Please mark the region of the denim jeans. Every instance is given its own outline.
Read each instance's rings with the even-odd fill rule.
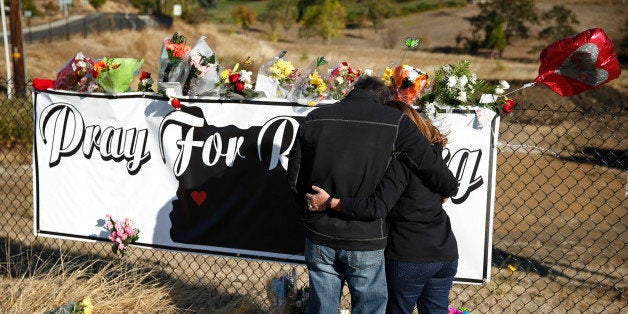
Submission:
[[[412,313],[415,305],[416,305],[420,314],[434,313],[448,313],[449,298],[449,292],[452,286],[452,282],[457,270],[458,264],[458,260],[454,260],[441,262],[423,263],[410,263],[386,259],[386,273],[388,288],[388,296],[387,313]]]
[[[337,314],[339,310],[342,288],[346,280],[351,296],[351,313],[358,314],[384,313],[387,301],[387,292],[383,250],[367,251],[352,251],[332,248],[315,244],[306,238],[305,249],[305,259],[308,269],[310,286],[309,297],[309,313],[324,314]]]

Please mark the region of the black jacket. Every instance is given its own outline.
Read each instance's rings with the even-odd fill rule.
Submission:
[[[437,154],[409,117],[394,109],[385,106],[379,103],[374,93],[361,90],[354,90],[344,99],[337,103],[321,107],[308,114],[300,127],[289,157],[288,179],[302,210],[306,234],[314,243],[339,249],[356,250],[373,250],[385,248],[387,233],[387,225],[384,219],[349,219],[340,213],[331,211],[317,212],[308,212],[305,193],[310,191],[312,185],[320,186],[336,197],[342,198],[357,197],[368,197],[373,193],[385,173],[394,151],[403,151],[411,160],[408,167],[426,180],[427,184],[436,190],[456,190],[458,186],[441,179],[442,171],[449,171],[443,161],[442,157]]]
[[[340,199],[341,213],[354,219],[368,219],[388,217],[390,231],[385,253],[387,258],[405,262],[422,263],[452,260],[458,258],[457,244],[448,215],[443,209],[439,192],[430,189],[423,183],[421,179],[414,175],[399,161],[393,160],[375,193],[370,198],[354,198]],[[455,182],[456,178],[450,173],[443,173],[443,179]]]

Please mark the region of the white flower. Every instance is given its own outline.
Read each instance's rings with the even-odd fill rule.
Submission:
[[[464,87],[468,82],[468,80],[467,76],[463,75],[464,76],[459,77],[458,84],[459,82],[460,86]]]
[[[343,77],[341,76],[337,76],[335,79],[335,80],[338,84],[342,84],[344,81]]]
[[[430,120],[434,120],[436,116],[436,107],[434,103],[427,103],[425,106],[425,111],[426,117]]]
[[[457,85],[457,82],[456,77],[451,76],[448,78],[447,87],[451,88]]]
[[[364,72],[365,75],[368,76],[372,76],[373,70],[371,69],[365,69]]]
[[[500,80],[499,83],[499,87],[505,90],[510,88],[510,86],[508,82],[504,80]]]
[[[250,83],[251,81],[251,77],[252,73],[251,71],[241,70],[240,73],[240,81],[244,82],[245,83]]]
[[[245,89],[252,89],[252,84],[248,83],[245,83],[244,86]]]
[[[474,71],[471,75],[470,81],[472,85],[476,83],[477,77],[477,75]]]
[[[464,91],[460,92],[460,93],[457,98],[459,101],[463,102],[463,103],[467,101],[467,93]]]
[[[498,95],[488,94],[482,94],[480,98],[479,103],[483,104],[487,104],[496,102],[497,100]]]
[[[499,95],[500,95],[504,94],[505,90],[503,88],[499,87],[498,87],[496,88],[495,89],[495,93]]]

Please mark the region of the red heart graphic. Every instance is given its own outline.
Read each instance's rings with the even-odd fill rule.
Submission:
[[[205,191],[192,191],[191,194],[191,196],[195,203],[199,206],[206,200],[206,196],[207,196]]]

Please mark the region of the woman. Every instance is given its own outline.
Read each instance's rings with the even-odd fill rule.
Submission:
[[[394,158],[376,191],[371,197],[338,199],[332,197],[324,190],[315,186],[311,187],[319,194],[306,194],[312,211],[327,210],[334,210],[353,218],[368,219],[387,217],[389,224],[389,234],[385,252],[388,295],[387,313],[411,313],[416,305],[420,313],[448,313],[448,295],[457,269],[458,259],[457,244],[447,215],[442,206],[443,198],[455,195],[456,191],[433,191],[418,177],[413,174],[399,161]],[[442,148],[448,140],[430,123],[422,119],[414,109],[402,101],[394,100],[385,104],[408,114],[417,125],[419,129],[433,145],[434,149],[442,153]],[[449,170],[443,174],[448,180],[457,180]]]

